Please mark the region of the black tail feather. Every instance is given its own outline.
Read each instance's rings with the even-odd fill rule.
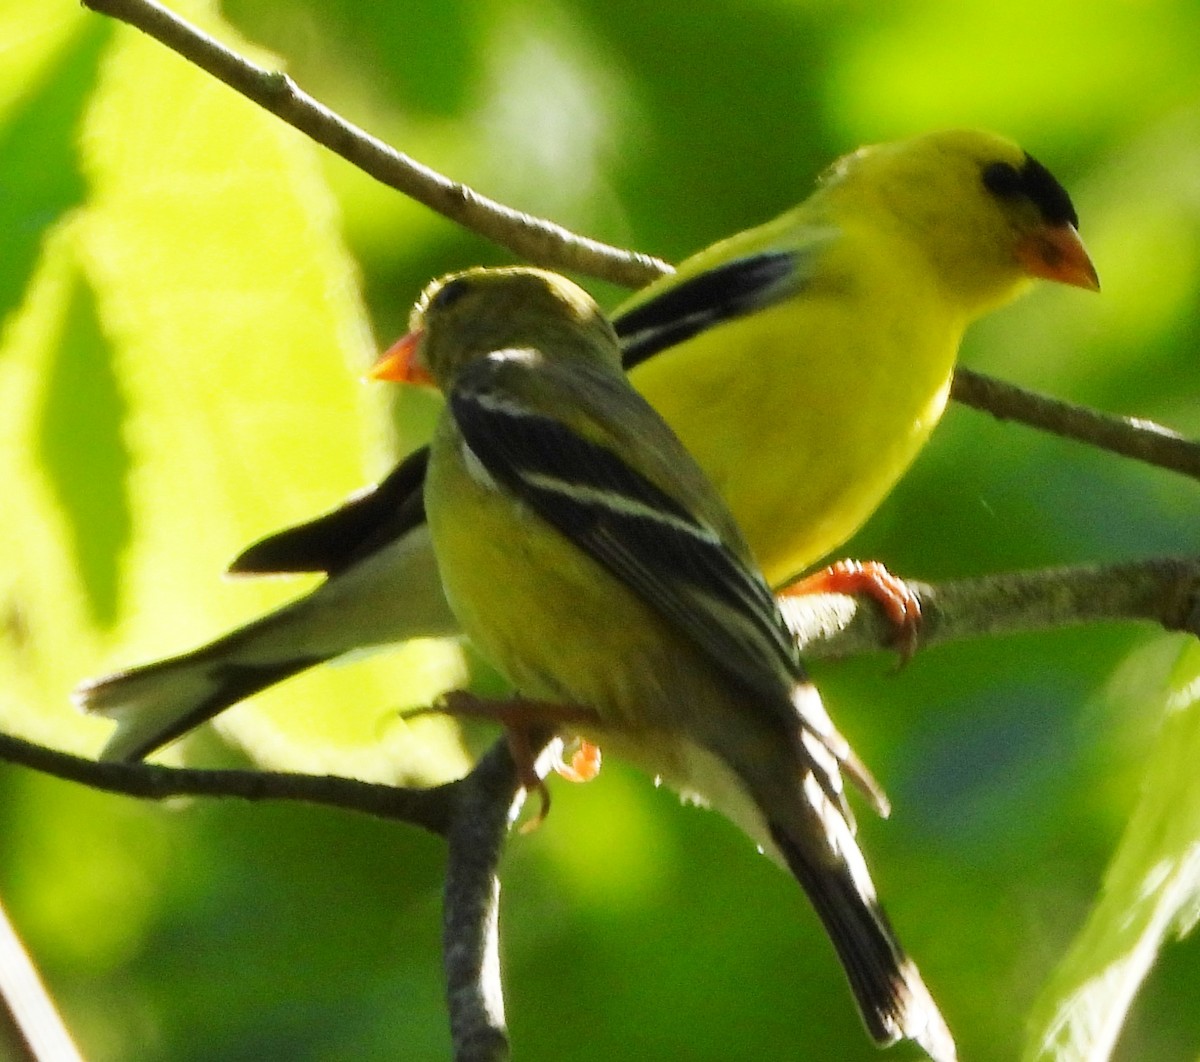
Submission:
[[[771,833],[787,863],[814,906],[839,956],[868,1032],[882,1047],[907,1038],[919,1043],[935,1062],[956,1062],[956,1048],[945,1022],[914,964],[904,952],[876,898],[863,860],[848,832],[842,840],[842,852],[836,854],[831,847],[818,855],[793,841],[783,829],[772,822]]]

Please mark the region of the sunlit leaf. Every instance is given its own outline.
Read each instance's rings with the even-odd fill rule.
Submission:
[[[302,591],[307,584],[264,581],[225,586],[218,577],[231,556],[260,534],[332,506],[383,464],[381,403],[359,379],[373,346],[359,297],[356,268],[340,241],[335,208],[321,178],[313,145],[138,33],[115,34],[80,132],[77,168],[87,183],[86,201],[53,229],[7,346],[5,482],[18,514],[6,529],[4,607],[9,634],[4,645],[3,719],[13,728],[77,748],[95,748],[105,726],[77,718],[67,699],[72,685],[98,671],[184,650]],[[423,703],[462,674],[456,648],[428,645],[298,681],[222,718],[221,731],[267,764],[390,778],[444,778],[465,766],[452,729],[440,720],[422,720],[418,731],[395,722],[396,708]]]

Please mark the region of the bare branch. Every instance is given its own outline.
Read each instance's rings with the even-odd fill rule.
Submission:
[[[635,288],[670,270],[668,266],[655,258],[614,247],[577,235],[555,224],[506,207],[426,167],[343,119],[299,88],[286,74],[253,64],[152,0],[84,0],[86,7],[134,26],[382,183],[397,190],[532,263],[574,271]]]
[[[448,834],[449,852],[444,898],[443,931],[443,957],[454,1057],[457,1062],[503,1062],[509,1058],[498,950],[498,914],[500,886],[497,870],[508,828],[520,804],[517,775],[507,741],[501,740],[484,756],[460,786]]]
[[[1099,622],[1150,621],[1169,631],[1184,631],[1200,637],[1200,557],[1148,559],[1117,564],[1068,567],[1003,574],[931,585],[910,581],[920,600],[924,615],[918,643],[924,647],[967,638],[1017,633]],[[188,795],[263,800],[292,800],[361,812],[375,817],[407,822],[444,837],[461,828],[464,803],[503,796],[500,817],[507,823],[516,786],[508,753],[491,752],[466,779],[429,789],[400,787],[339,777],[250,770],[201,770],[140,763],[96,762],[0,733],[0,759],[105,791],[154,800]],[[807,657],[834,659],[887,648],[895,632],[875,608],[858,608],[855,599],[834,594],[783,600],[785,612],[797,630]]]
[[[445,973],[456,1062],[502,1062],[509,1057],[497,949],[499,886],[497,869],[518,795],[516,771],[506,741],[498,742],[464,779],[431,789],[399,788],[338,777],[237,770],[195,770],[147,764],[99,763],[0,734],[0,758],[101,790],[157,800],[181,795],[296,800],[408,822],[447,838],[449,847],[443,923]],[[930,585],[913,582],[924,612],[919,644],[927,646],[951,640],[1103,621],[1149,620],[1165,628],[1200,634],[1200,558],[1162,558],[1123,564],[1042,570]],[[815,595],[783,602],[808,657],[830,658],[887,648],[895,631],[875,608],[859,608],[856,599],[835,595]],[[539,734],[537,744],[545,744],[549,735]]]
[[[464,779],[428,789],[398,787],[339,777],[245,770],[200,770],[141,763],[108,763],[71,755],[0,733],[0,759],[108,792],[155,800],[181,796],[231,797],[254,801],[267,799],[301,801],[407,822],[447,838],[449,850],[444,901],[444,960],[456,1062],[501,1062],[508,1057],[498,953],[498,914],[499,882],[496,872],[511,818],[519,806],[516,772],[506,741],[499,741]],[[30,1062],[60,1055],[29,1054]],[[0,986],[8,997],[8,985],[0,975]]]
[[[961,367],[956,370],[951,394],[955,400],[1004,420],[1014,420],[1035,428],[1166,469],[1200,480],[1200,444],[1150,421],[1108,414],[1047,397]]]
[[[397,787],[339,777],[242,770],[199,770],[142,763],[107,763],[68,754],[0,733],[0,759],[104,791],[153,800],[182,796],[232,797],[248,800],[291,800],[361,812],[381,818],[401,820],[446,837],[449,849],[444,899],[444,964],[456,1062],[501,1062],[508,1057],[498,953],[499,881],[496,872],[510,821],[519,805],[516,772],[506,741],[499,741],[463,780],[428,789]],[[31,1060],[52,1056],[31,1055]]]
[[[1184,631],[1200,638],[1200,558],[1159,558],[1111,565],[1078,566],[1003,574],[939,584],[908,582],[922,604],[922,621],[918,636],[919,648],[974,637],[1003,635],[1109,621],[1150,621],[1170,631]],[[877,607],[859,607],[858,600],[833,593],[780,600],[785,614],[809,658],[839,659],[890,646],[895,630]]]
[[[102,762],[61,752],[0,732],[0,759],[103,791],[152,800],[162,800],[180,796],[206,796],[249,800],[290,800],[361,812],[380,818],[404,821],[445,837],[453,808],[453,783],[428,789],[400,787],[334,776],[323,776],[253,770],[209,770],[171,767],[154,764]]]

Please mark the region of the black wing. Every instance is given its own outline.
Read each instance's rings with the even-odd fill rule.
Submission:
[[[229,571],[240,574],[256,574],[323,571],[332,575],[351,566],[424,522],[423,488],[429,452],[424,446],[404,460],[379,484],[353,496],[339,507],[308,522],[285,529],[254,543],[234,560]]]
[[[658,353],[716,325],[755,311],[789,296],[802,288],[807,271],[800,266],[810,252],[803,250],[772,250],[732,260],[665,288],[662,293],[614,318],[613,323],[622,347],[624,367],[628,370]]]
[[[630,466],[612,450],[577,433],[564,424],[517,403],[499,377],[524,370],[518,363],[480,360],[463,372],[448,402],[467,446],[487,471],[497,481],[629,587],[739,681],[775,699],[804,674],[795,647],[766,582],[734,552],[715,529]],[[653,411],[623,382],[594,373],[586,388],[571,387],[573,401],[603,389],[639,421],[649,415],[652,428],[675,440]],[[610,408],[601,419],[613,418]]]

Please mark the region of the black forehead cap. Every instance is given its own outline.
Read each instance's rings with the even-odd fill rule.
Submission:
[[[1027,194],[1039,209],[1046,221],[1052,224],[1069,223],[1074,226],[1078,227],[1078,217],[1068,194],[1046,167],[1030,156],[1026,155],[1022,175]]]
[[[1002,198],[1009,198],[1022,195],[1028,198],[1037,208],[1043,219],[1050,225],[1070,224],[1078,228],[1078,217],[1067,192],[1045,166],[1026,153],[1023,163],[1019,169],[1006,162],[997,162],[984,167],[983,182],[992,193]]]

